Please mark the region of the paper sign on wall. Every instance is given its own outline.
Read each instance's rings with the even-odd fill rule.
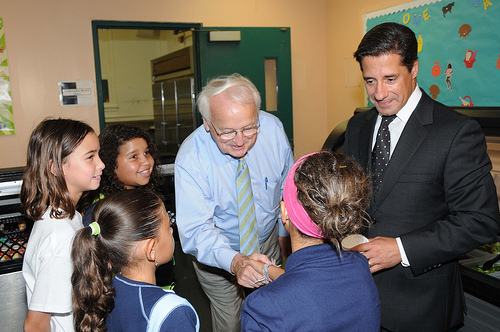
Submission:
[[[95,105],[94,92],[93,85],[93,81],[89,80],[84,81],[59,82],[60,94],[60,102],[61,106],[88,106]]]

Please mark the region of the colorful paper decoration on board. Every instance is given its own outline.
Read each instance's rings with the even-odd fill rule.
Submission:
[[[363,18],[366,23],[366,32],[376,25],[385,22],[398,22],[411,28],[415,33],[418,42],[419,70],[417,81],[420,87],[436,100],[450,106],[500,106],[500,43],[500,0],[466,0],[444,1],[418,0],[412,2],[371,13],[365,14]]]
[[[9,73],[7,59],[7,50],[5,42],[3,19],[0,17],[0,135],[11,135],[15,134],[11,99],[11,95]]]

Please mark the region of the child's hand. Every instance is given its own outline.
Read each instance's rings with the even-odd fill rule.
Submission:
[[[259,273],[262,273],[262,269],[265,264],[263,262],[252,259],[251,260],[250,258],[249,263],[254,270]]]
[[[262,274],[263,278],[259,282],[266,284],[270,282],[275,280],[284,273],[284,269],[279,266],[275,266],[274,262],[266,261],[266,262],[250,259],[249,264],[256,272]],[[252,258],[252,255],[248,257]]]

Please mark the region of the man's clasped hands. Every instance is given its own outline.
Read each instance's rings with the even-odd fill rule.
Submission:
[[[267,256],[259,253],[254,253],[248,256],[238,253],[233,259],[231,265],[231,271],[237,278],[238,284],[247,288],[257,288],[267,284],[281,275],[285,271],[280,267],[276,266]]]

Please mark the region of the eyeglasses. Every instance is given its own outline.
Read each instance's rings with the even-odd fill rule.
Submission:
[[[248,127],[238,130],[233,130],[226,132],[219,133],[212,122],[210,122],[210,123],[216,134],[221,140],[222,141],[227,141],[231,140],[235,138],[238,132],[242,133],[244,137],[248,138],[252,138],[257,133],[260,126],[260,123],[255,126]]]

